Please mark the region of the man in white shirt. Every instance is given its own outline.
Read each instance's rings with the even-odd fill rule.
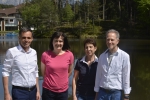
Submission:
[[[123,97],[124,99],[125,100],[129,100],[129,95],[131,90],[130,83],[130,68],[131,70],[130,62],[130,58],[128,54],[122,50],[117,46],[119,42],[119,36],[120,38],[119,32],[113,29],[111,29],[106,32],[106,44],[108,48],[107,50],[100,55],[98,63],[96,75],[95,85],[94,89],[96,93],[97,91],[96,100],[122,100]],[[123,96],[122,94],[122,89],[124,92]]]
[[[7,50],[6,57],[4,61],[3,68],[2,76],[3,76],[4,95],[4,100],[40,100],[40,93],[38,79],[38,71],[37,58],[37,54],[35,50],[29,47],[33,39],[32,31],[28,28],[24,27],[20,29],[19,34],[19,45],[14,47]],[[8,83],[9,78],[7,78],[11,75],[12,77],[12,98],[9,92],[8,85],[9,81]]]

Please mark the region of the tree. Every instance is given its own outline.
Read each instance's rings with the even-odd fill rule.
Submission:
[[[23,24],[28,26],[29,27],[35,27],[37,24],[37,19],[39,18],[40,12],[40,8],[38,3],[33,4],[27,3],[18,11],[20,11],[22,19],[23,19]]]
[[[138,4],[138,12],[139,10],[138,15],[138,20],[142,26],[143,26],[146,31],[145,33],[148,33],[150,36],[150,18],[149,20],[150,16],[150,1],[148,0],[138,0],[136,1]]]
[[[74,15],[73,10],[71,8],[70,4],[67,3],[65,7],[63,9],[63,15],[62,20],[68,22],[69,22],[73,19]]]
[[[8,5],[0,4],[0,9],[6,8],[10,8],[15,6],[13,5]]]
[[[105,20],[105,10],[106,0],[103,0],[103,20]]]
[[[56,8],[53,1],[51,0],[35,0],[29,1],[31,0],[26,0],[26,2],[24,6],[24,8],[23,6],[20,10],[20,12],[22,16],[23,22],[24,20],[24,25],[26,25],[30,27],[34,26],[36,28],[39,30],[43,31],[45,30],[49,30],[53,28],[58,21],[58,17]]]
[[[89,0],[89,18],[92,19],[97,19],[100,14],[99,7],[100,9],[100,4],[98,0]]]
[[[144,21],[145,23],[150,24],[150,18],[149,20],[150,14],[150,1],[148,0],[137,0],[138,4],[138,9],[140,13],[139,12],[140,19]]]
[[[58,20],[59,22],[58,18],[56,6],[53,4],[56,3],[51,0],[42,0],[40,3],[40,14],[39,18],[40,16],[39,22],[40,20],[41,27],[46,28],[44,29],[49,30],[52,29],[55,25],[56,23],[57,25]]]

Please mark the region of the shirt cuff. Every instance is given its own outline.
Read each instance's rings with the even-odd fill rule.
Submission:
[[[94,87],[94,91],[97,92],[99,92],[99,87],[97,88],[98,87]]]
[[[2,76],[4,77],[9,76],[9,73],[5,72],[2,72]]]
[[[131,88],[131,87],[127,89],[124,89],[124,94],[130,94]]]
[[[39,74],[37,72],[36,77],[39,77]]]

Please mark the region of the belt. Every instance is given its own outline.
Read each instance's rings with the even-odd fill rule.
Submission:
[[[36,85],[35,85],[31,87],[27,87],[15,86],[13,84],[13,88],[24,90],[29,91],[31,91],[36,88]]]
[[[105,89],[101,87],[100,88],[100,89],[108,93],[109,92],[121,91],[122,90],[114,89]]]

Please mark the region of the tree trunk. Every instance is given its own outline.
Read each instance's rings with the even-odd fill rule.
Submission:
[[[103,20],[105,20],[105,8],[106,0],[103,0]]]

